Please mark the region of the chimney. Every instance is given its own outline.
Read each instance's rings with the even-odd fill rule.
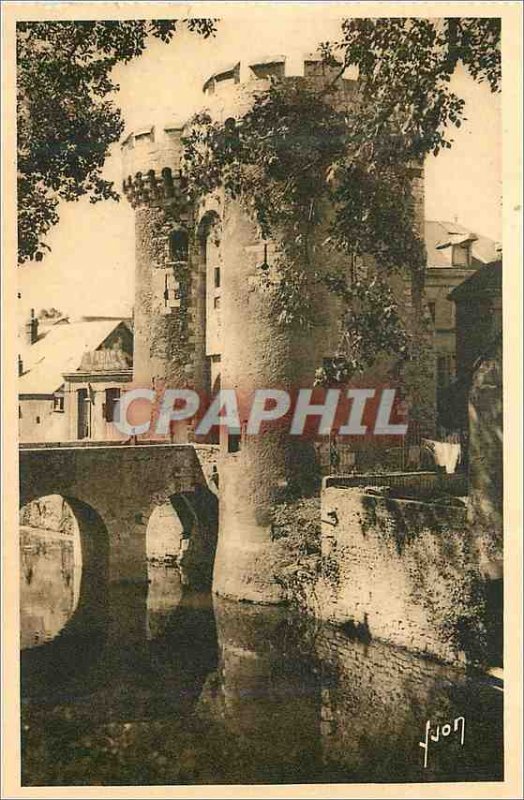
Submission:
[[[28,344],[33,344],[37,341],[38,337],[38,319],[35,318],[35,313],[34,309],[31,309],[31,314],[29,322],[26,325],[26,340]]]

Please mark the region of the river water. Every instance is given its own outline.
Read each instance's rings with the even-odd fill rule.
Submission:
[[[150,566],[148,586],[114,586],[87,602],[71,539],[26,530],[21,538],[21,607],[22,779],[24,785],[164,785],[168,784],[469,781],[502,780],[502,690],[491,679],[446,667],[380,643],[354,640],[338,628],[320,624],[285,610],[229,602],[184,588],[176,567]]]

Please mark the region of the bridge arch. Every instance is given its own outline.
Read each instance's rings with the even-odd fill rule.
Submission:
[[[210,589],[217,536],[218,522],[218,505],[216,496],[206,487],[198,485],[191,491],[185,490],[174,493],[152,503],[149,512],[146,531],[148,562],[162,560],[162,550],[166,560],[176,560],[181,573],[183,585],[196,589]],[[158,527],[163,520],[165,524],[164,529]],[[154,537],[158,539],[154,546],[151,541]],[[171,512],[169,516],[167,509]]]
[[[21,650],[21,669],[22,691],[26,695],[47,691],[50,686],[60,687],[89,670],[98,659],[102,645],[107,635],[109,620],[109,539],[107,529],[101,517],[93,507],[78,498],[65,495],[60,495],[71,511],[77,526],[81,558],[81,574],[77,601],[69,618],[52,640],[35,648]],[[32,501],[45,500],[49,495],[30,497],[26,494],[21,500],[21,508],[27,507]]]
[[[78,498],[57,492],[52,495],[21,495],[19,506],[21,510],[32,503],[42,501],[52,496],[61,497],[65,502],[71,511],[78,528],[81,556],[82,572],[81,589],[79,603],[82,598],[99,595],[108,581],[109,551],[109,538],[107,528],[99,512],[90,504]]]
[[[112,638],[121,630],[133,627],[128,636],[134,640],[144,632],[138,629],[145,625],[145,609],[147,582],[147,525],[155,507],[170,500],[189,533],[187,550],[184,554],[183,567],[187,587],[209,589],[211,582],[218,524],[217,498],[208,487],[200,459],[192,447],[159,443],[146,445],[95,445],[87,447],[75,445],[29,446],[20,448],[20,505],[46,495],[59,494],[71,504],[80,528],[84,574],[79,608],[87,614],[75,615],[74,621],[97,617],[96,608],[87,615],[88,609],[108,592],[112,598],[110,611]],[[125,610],[129,603],[116,600],[120,584],[136,588],[138,605],[143,603],[144,612],[130,614]],[[74,627],[72,621],[67,630]]]
[[[74,689],[76,685],[94,687],[125,679],[131,662],[147,664],[147,523],[156,506],[169,500],[178,509],[190,534],[182,566],[186,581],[182,594],[193,595],[199,588],[210,589],[218,526],[218,499],[208,487],[203,465],[209,466],[209,454],[198,455],[193,446],[143,443],[132,446],[117,444],[22,446],[20,450],[20,505],[51,494],[59,494],[70,504],[79,527],[83,565],[80,596],[76,611],[57,637],[45,645],[21,653],[23,695],[52,697]]]

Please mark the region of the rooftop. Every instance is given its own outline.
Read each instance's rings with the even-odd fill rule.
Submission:
[[[425,242],[428,259],[428,267],[452,267],[450,245],[471,242],[471,264],[468,268],[473,271],[484,265],[500,259],[500,251],[498,243],[493,240],[469,230],[458,223],[439,220],[425,220]]]
[[[32,345],[24,349],[22,357],[24,371],[19,380],[18,388],[19,394],[52,394],[60,388],[64,381],[63,375],[79,369],[86,355],[100,347],[110,335],[120,326],[129,327],[123,319],[93,319],[70,323],[66,322],[49,327],[43,336]]]
[[[479,297],[494,297],[501,296],[502,292],[502,263],[500,259],[492,263],[485,265],[452,290],[448,297],[456,302],[465,301]]]

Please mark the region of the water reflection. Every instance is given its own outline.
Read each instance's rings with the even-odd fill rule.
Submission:
[[[171,613],[179,605],[182,595],[182,588],[179,571],[172,566],[161,563],[149,562],[148,567],[148,582],[149,586],[147,596],[147,639],[154,639],[160,637],[165,631]]]
[[[78,535],[67,535],[48,531],[50,530],[22,527],[20,531],[20,586],[21,606],[20,645],[22,649],[38,646],[53,639],[62,629],[73,614],[78,604],[81,578],[81,564]]]
[[[23,701],[23,781],[25,785],[95,784],[268,783],[490,780],[502,779],[502,693],[480,679],[376,643],[353,641],[340,630],[298,618],[283,609],[258,607],[219,600],[183,587],[175,567],[157,566],[149,570],[150,586],[117,586],[108,591],[104,621],[76,632],[64,650],[61,634],[49,643],[22,653]],[[433,730],[461,714],[466,722],[464,746],[456,736],[431,743],[426,769],[421,741],[429,719]],[[22,626],[29,638],[35,606],[22,601]],[[61,573],[41,572],[37,556],[33,557],[31,585]],[[91,661],[81,670],[78,653],[92,652]],[[47,670],[42,679],[41,657],[61,668]],[[57,581],[65,595],[71,599],[71,587]],[[45,625],[48,617],[41,614],[38,625]]]

